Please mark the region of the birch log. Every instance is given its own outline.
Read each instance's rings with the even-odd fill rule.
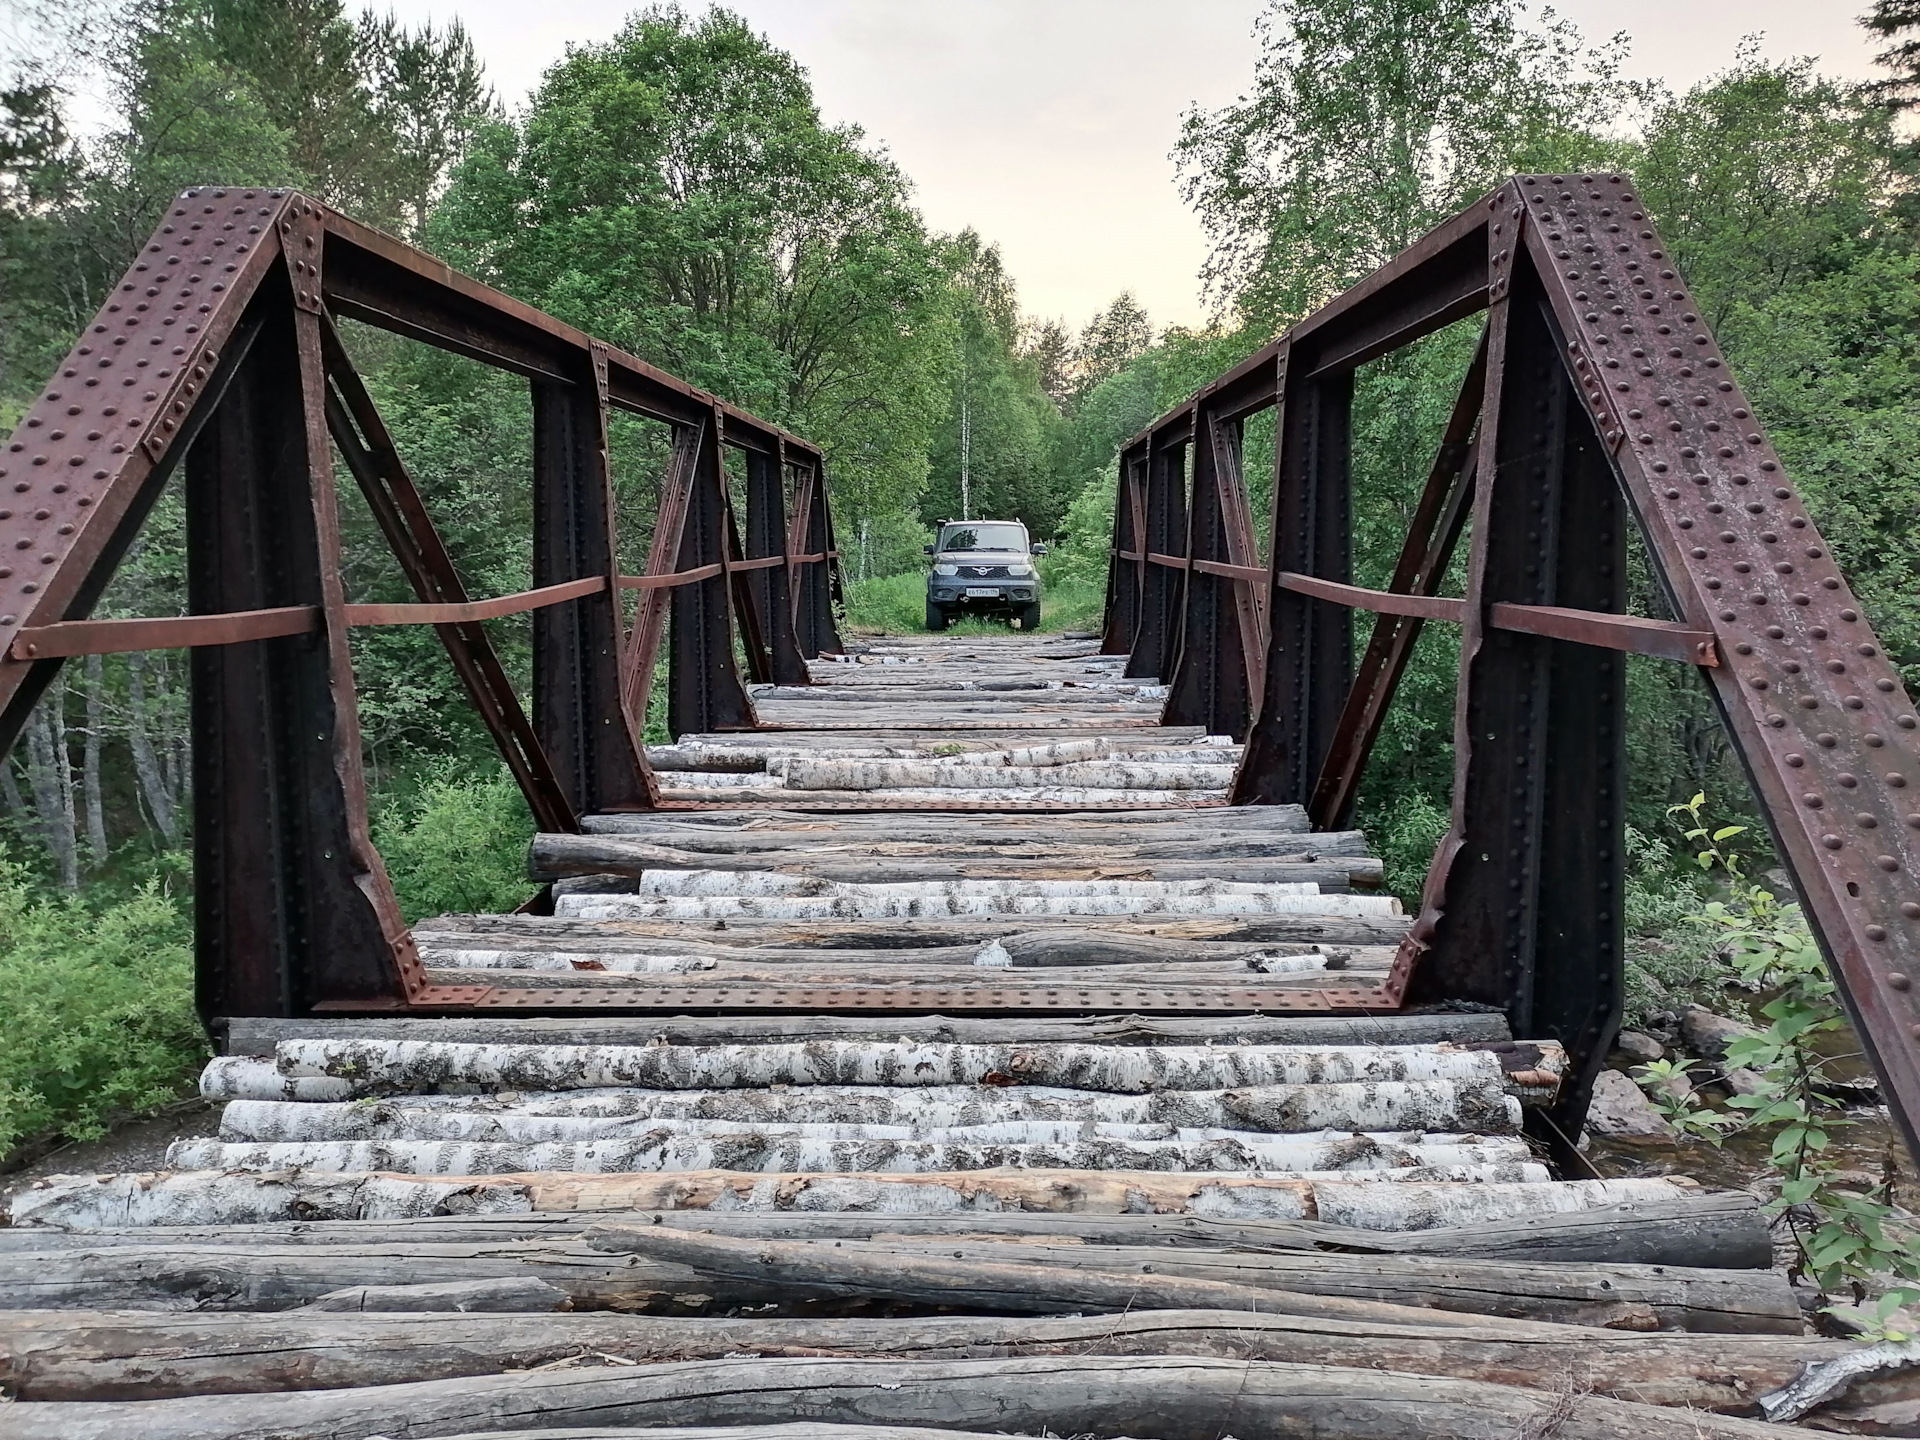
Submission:
[[[919,1086],[1013,1082],[1117,1093],[1380,1081],[1447,1080],[1502,1083],[1506,1074],[1492,1052],[1439,1046],[1116,1046],[1061,1044],[1007,1045],[822,1041],[808,1044],[605,1046],[455,1044],[423,1041],[288,1039],[277,1046],[277,1068],[289,1076],[331,1076],[405,1091],[453,1082],[526,1091],[632,1086],[657,1090],[821,1084]],[[1557,1072],[1562,1062],[1558,1046],[1543,1047],[1542,1071]]]
[[[1235,764],[1159,764],[1118,761],[1032,766],[962,764],[902,761],[795,759],[785,765],[784,782],[791,790],[862,791],[908,788],[971,788],[994,789],[1063,786],[1121,791],[1185,790],[1224,790],[1233,783]]]
[[[14,1193],[8,1206],[12,1223],[61,1226],[73,1230],[149,1226],[253,1224],[292,1220],[391,1220],[450,1214],[507,1214],[655,1210],[963,1215],[1008,1210],[1106,1215],[1193,1214],[1235,1219],[1318,1220],[1351,1228],[1391,1231],[1491,1223],[1619,1205],[1685,1198],[1687,1187],[1667,1179],[1475,1184],[1276,1180],[1239,1175],[1028,1170],[933,1175],[755,1174],[716,1171],[634,1175],[522,1174],[451,1178],[383,1174],[178,1172],[45,1177]]]
[[[742,1124],[907,1127],[922,1131],[1028,1123],[1182,1127],[1286,1134],[1323,1131],[1431,1131],[1510,1135],[1519,1129],[1519,1104],[1494,1081],[1414,1081],[1116,1095],[1040,1086],[863,1087],[819,1086],[780,1090],[725,1089],[672,1091],[620,1089],[519,1093],[510,1098],[466,1096],[394,1098],[371,1104],[236,1100],[228,1104],[221,1118],[221,1139],[266,1142],[381,1139],[589,1139],[602,1133],[541,1133],[521,1127],[535,1118],[574,1121],[726,1121]]]
[[[738,1358],[592,1370],[549,1370],[347,1390],[8,1407],[8,1440],[256,1440],[362,1440],[381,1434],[493,1433],[532,1426],[751,1424],[788,1421],[794,1415],[879,1426],[933,1422],[946,1429],[1188,1440],[1217,1440],[1228,1434],[1310,1434],[1321,1440],[1380,1440],[1384,1436],[1482,1440],[1491,1435],[1548,1435],[1561,1440],[1787,1440],[1805,1433],[1786,1426],[1627,1402],[1569,1390],[1539,1391],[1473,1381],[1324,1366],[1153,1356],[971,1360]]]
[[[1313,1180],[1340,1177],[1359,1180],[1476,1183],[1544,1182],[1550,1178],[1546,1166],[1473,1145],[1399,1145],[1358,1138],[1309,1151],[1284,1143],[1081,1140],[1056,1144],[974,1144],[941,1140],[826,1140],[754,1133],[686,1137],[658,1127],[641,1138],[583,1142],[513,1143],[402,1140],[256,1144],[201,1140],[176,1141],[167,1150],[170,1169],[270,1172],[293,1170],[465,1176],[526,1172],[625,1174],[730,1171],[762,1174],[801,1171],[886,1175],[969,1172],[1007,1168],[1144,1173],[1236,1172],[1267,1179]]]
[[[47,1311],[0,1313],[0,1386],[24,1401],[131,1400],[398,1384],[530,1369],[590,1353],[638,1363],[757,1356],[890,1356],[899,1359],[1104,1355],[1177,1355],[1347,1366],[1586,1393],[1734,1415],[1756,1414],[1754,1397],[1793,1381],[1803,1368],[1850,1352],[1848,1343],[1809,1337],[1622,1333],[1541,1325],[1524,1334],[1453,1323],[1400,1325],[1192,1310],[1141,1311],[1122,1316],[737,1319],[608,1315],[328,1315],[296,1310],[274,1314]],[[1848,1398],[1853,1404],[1920,1401],[1920,1375],[1896,1375],[1856,1382]]]
[[[1389,917],[1402,913],[1394,896],[1268,892],[1262,886],[1239,890],[1212,888],[1194,893],[1046,894],[993,893],[964,888],[993,882],[967,881],[945,888],[915,885],[862,887],[835,882],[835,892],[812,896],[775,895],[762,898],[727,895],[681,897],[640,894],[555,893],[555,914],[567,918],[594,920],[644,919],[709,922],[743,919],[807,920],[864,920],[1012,916],[1228,916],[1285,915]],[[1182,884],[1187,882],[1087,882],[1092,883]]]

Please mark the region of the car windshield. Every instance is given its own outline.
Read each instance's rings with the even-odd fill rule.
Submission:
[[[945,532],[941,546],[942,552],[969,551],[1003,551],[1024,553],[1028,547],[1024,527],[1011,524],[980,524],[971,526],[952,528]]]

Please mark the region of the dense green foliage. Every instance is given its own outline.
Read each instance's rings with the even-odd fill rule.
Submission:
[[[191,923],[175,895],[157,879],[119,897],[49,892],[37,874],[0,849],[0,1049],[0,1155],[21,1139],[57,1129],[76,1138],[96,1137],[114,1118],[173,1099],[194,1074],[207,1049],[193,1007]]]
[[[478,775],[445,763],[426,776],[412,795],[391,800],[375,826],[374,837],[408,922],[443,913],[496,913],[514,910],[535,892],[526,870],[526,853],[534,828],[512,775],[502,766]]]

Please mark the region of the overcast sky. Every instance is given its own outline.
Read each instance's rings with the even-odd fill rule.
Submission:
[[[951,230],[970,224],[1000,244],[1028,311],[1080,324],[1120,290],[1133,289],[1158,324],[1191,323],[1202,317],[1196,276],[1207,249],[1203,233],[1179,199],[1169,156],[1188,105],[1218,106],[1245,90],[1253,70],[1252,25],[1265,0],[730,0],[739,11],[809,69],[822,111],[830,121],[857,123],[890,151],[916,183],[918,203],[932,227]],[[1562,0],[1558,8],[1595,43],[1623,29],[1632,39],[1629,75],[1661,77],[1678,90],[1727,65],[1741,36],[1759,31],[1769,56],[1816,55],[1828,72],[1858,78],[1872,74],[1872,40],[1853,20],[1869,0]],[[516,105],[570,42],[604,40],[635,5],[622,0],[387,0],[405,20],[463,18],[504,100]]]

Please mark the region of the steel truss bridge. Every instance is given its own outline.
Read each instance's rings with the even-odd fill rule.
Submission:
[[[1570,1136],[1621,1015],[1625,656],[1643,654],[1701,671],[1909,1143],[1920,1111],[1920,804],[1915,709],[1625,175],[1517,176],[1161,418],[1124,447],[1102,649],[1137,680],[1166,680],[1161,726],[1244,741],[1229,797],[1233,807],[1304,807],[1317,831],[1340,831],[1421,627],[1459,626],[1453,808],[1416,916],[1385,967],[1333,985],[1254,980],[1208,991],[1135,979],[1084,992],[1026,985],[900,987],[608,977],[591,987],[513,985],[424,965],[370,837],[349,635],[355,626],[431,624],[545,835],[580,833],[584,820],[726,806],[663,783],[640,737],[664,647],[669,724],[675,735],[796,737],[820,724],[761,717],[754,697],[798,691],[842,646],[834,620],[841,579],[820,449],[297,193],[208,187],[181,196],[18,429],[1,461],[0,740],[10,744],[63,662],[76,655],[191,648],[199,1000],[209,1020],[670,1015],[1051,1014],[1388,1016],[1440,1002],[1470,1002],[1567,1051],[1568,1073],[1542,1124]],[[533,397],[531,589],[515,596],[472,598],[335,327],[347,318],[523,376]],[[1351,401],[1357,368],[1478,313],[1484,326],[1386,590],[1356,587],[1351,572]],[[174,472],[186,494],[189,615],[129,620],[88,617]],[[672,441],[644,571],[622,573],[607,435],[616,410],[670,426]],[[418,595],[410,604],[350,604],[343,587],[337,453]],[[1258,553],[1243,470],[1245,423],[1270,409],[1276,432],[1271,555]],[[525,612],[534,627],[530,705],[511,689],[484,622]],[[1640,535],[1671,620],[1627,615],[1629,537]],[[1465,536],[1464,592],[1441,593]],[[1025,807],[1097,815],[1098,805],[1038,800]],[[1351,612],[1376,617],[1356,659]],[[899,801],[962,814],[979,801]]]

